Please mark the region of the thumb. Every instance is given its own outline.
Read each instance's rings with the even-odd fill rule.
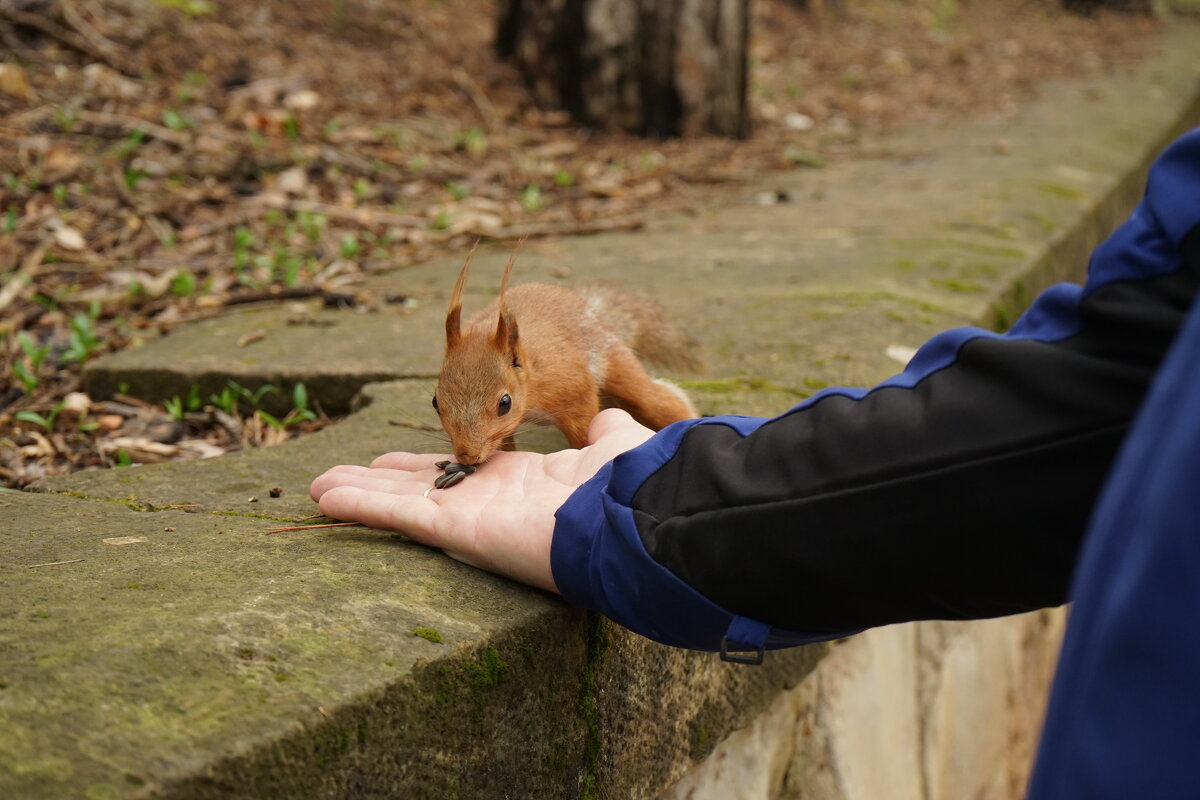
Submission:
[[[596,444],[599,440],[611,437],[619,437],[625,440],[624,447],[628,448],[640,444],[648,439],[653,435],[653,431],[636,422],[626,411],[616,408],[612,408],[602,411],[594,417],[589,426],[588,435],[588,444]]]

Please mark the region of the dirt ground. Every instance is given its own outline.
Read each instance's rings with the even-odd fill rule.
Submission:
[[[85,361],[238,304],[318,295],[333,304],[366,305],[404,299],[367,297],[356,289],[363,276],[468,247],[478,236],[500,239],[637,228],[649,211],[688,206],[698,186],[741,182],[770,170],[817,169],[830,160],[861,157],[863,134],[909,125],[942,125],[968,114],[1014,114],[1047,79],[1125,69],[1145,51],[1157,23],[1134,15],[1072,16],[1049,0],[841,0],[819,12],[785,0],[755,0],[751,44],[753,134],[748,140],[652,141],[574,126],[561,112],[534,108],[513,68],[497,61],[490,44],[497,10],[491,0],[342,0],[242,3],[191,0],[0,0],[0,486],[21,487],[46,474],[169,458],[196,457],[272,443],[329,424],[316,402],[297,395],[293,414],[281,419],[258,411],[254,395],[233,385],[222,396],[178,398],[163,409],[126,396],[97,404],[77,391]]]

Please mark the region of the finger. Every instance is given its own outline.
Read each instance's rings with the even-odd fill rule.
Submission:
[[[351,486],[394,493],[419,492],[432,482],[433,469],[428,475],[399,470],[375,469],[353,465],[341,465],[331,469],[314,479],[310,486],[310,496],[315,500],[319,500],[324,493],[338,486]]]
[[[427,469],[434,469],[434,463],[443,460],[453,460],[453,456],[437,454],[420,454],[398,451],[385,454],[378,457],[372,462],[371,467],[378,468],[396,469],[413,471]]]
[[[322,513],[335,519],[352,520],[371,527],[402,532],[423,543],[441,547],[441,543],[434,541],[435,521],[438,509],[434,502],[419,494],[399,496],[387,493],[369,491],[353,486],[339,486],[329,490],[320,498],[319,506]]]
[[[432,485],[432,481],[411,478],[402,480],[398,480],[367,475],[363,475],[337,484],[337,486],[348,486],[368,491],[396,495],[422,494]]]
[[[343,465],[331,468],[314,479],[310,485],[310,497],[317,502],[328,490],[345,482],[348,466]]]

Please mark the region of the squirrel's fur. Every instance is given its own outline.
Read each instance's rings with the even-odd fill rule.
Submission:
[[[699,416],[681,388],[649,377],[638,357],[662,367],[696,370],[695,341],[664,320],[660,306],[646,298],[611,287],[590,286],[575,291],[556,285],[532,283],[506,288],[516,257],[515,251],[505,267],[498,298],[462,325],[462,297],[472,258],[469,254],[452,293],[446,319],[446,351],[433,401],[458,463],[479,464],[510,443],[522,421],[553,424],[563,432],[572,448],[586,446],[588,426],[603,404],[623,408],[642,424],[657,430],[675,421]]]

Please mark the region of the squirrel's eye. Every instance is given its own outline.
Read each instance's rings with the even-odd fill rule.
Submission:
[[[511,398],[508,394],[504,394],[499,400],[498,409],[498,415],[502,416],[506,414],[511,410],[512,402]]]
[[[438,408],[438,401],[436,396],[435,394],[432,398],[432,405],[436,411]]]

